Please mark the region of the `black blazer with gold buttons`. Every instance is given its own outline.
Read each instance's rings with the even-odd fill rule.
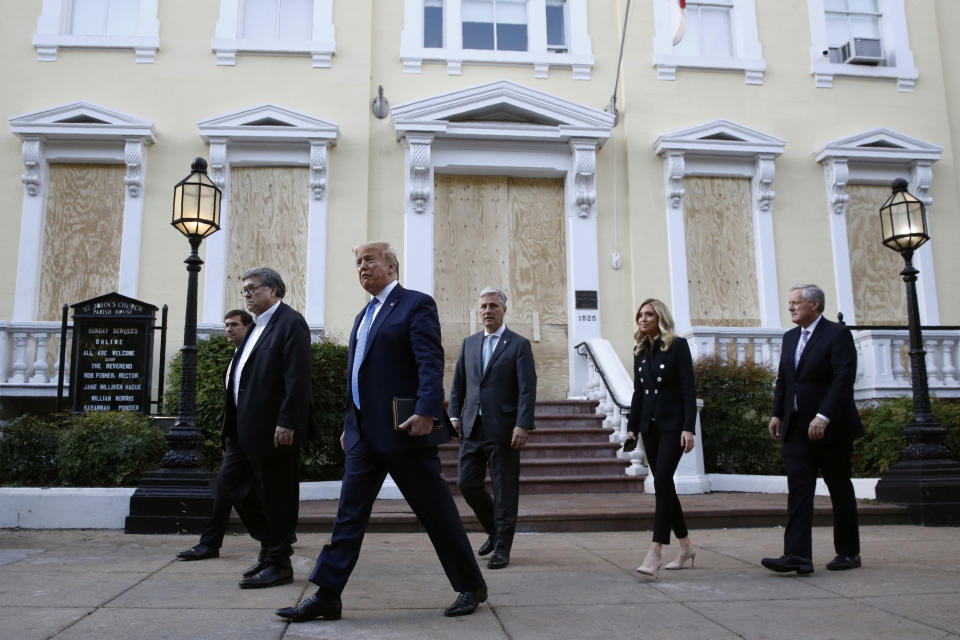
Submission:
[[[651,350],[650,345],[634,357],[634,389],[627,429],[634,434],[647,433],[651,422],[655,420],[660,431],[695,431],[696,417],[696,394],[692,358],[688,343],[684,338],[676,337],[668,350],[663,351],[658,337]]]

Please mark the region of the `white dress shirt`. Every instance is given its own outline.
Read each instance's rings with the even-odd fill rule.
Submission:
[[[234,404],[237,405],[238,401],[238,396],[239,384],[244,366],[258,340],[276,311],[281,301],[279,300],[262,314],[254,318],[254,327],[250,330],[250,336],[245,345],[237,361],[237,368],[234,376],[233,393]]]

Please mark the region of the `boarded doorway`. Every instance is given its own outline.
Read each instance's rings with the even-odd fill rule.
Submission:
[[[518,178],[502,176],[465,176],[436,174],[435,179],[435,250],[435,295],[439,310],[445,356],[445,390],[449,393],[453,370],[463,339],[471,334],[471,317],[477,332],[483,328],[477,314],[479,291],[487,286],[499,286],[508,294],[506,326],[532,341],[538,379],[538,400],[553,400],[566,398],[569,384],[566,302],[565,238],[563,207],[563,183],[561,179]],[[538,330],[539,341],[533,340]]]

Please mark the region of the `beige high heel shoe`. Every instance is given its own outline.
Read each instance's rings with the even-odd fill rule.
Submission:
[[[678,555],[677,559],[665,565],[663,569],[670,570],[679,570],[685,567],[683,566],[689,558],[690,562],[690,569],[694,568],[696,552],[692,547],[688,550],[684,550]]]
[[[655,568],[651,569],[647,567],[643,564],[636,568],[636,572],[642,575],[651,576],[658,578],[662,567],[663,566],[662,559],[659,559]],[[645,557],[644,561],[647,559]]]

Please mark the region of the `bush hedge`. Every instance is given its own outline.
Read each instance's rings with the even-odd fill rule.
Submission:
[[[347,354],[347,347],[330,342],[312,343],[312,365],[311,369],[313,436],[301,449],[300,480],[309,481],[338,479],[342,478],[344,457],[339,442],[345,409]],[[208,469],[216,472],[221,460],[221,426],[223,407],[223,376],[234,350],[222,335],[214,335],[208,340],[198,340],[197,369],[197,398],[196,402],[197,424],[203,435],[204,466]],[[178,409],[181,360],[179,352],[172,361],[163,404],[165,414],[176,415]]]
[[[60,431],[57,424],[39,417],[27,414],[19,417],[7,424],[0,427],[0,484],[11,486],[45,487],[58,484],[58,471],[56,460]]]
[[[913,404],[911,396],[881,401],[860,411],[865,430],[865,436],[854,442],[853,475],[857,477],[877,477],[900,460],[902,449],[907,445],[903,435],[903,428],[913,419]],[[945,445],[950,449],[954,460],[960,455],[960,402],[954,400],[931,398],[931,411],[935,420],[941,424],[946,431]]]
[[[57,456],[61,482],[69,486],[118,487],[136,486],[143,475],[159,467],[167,448],[162,431],[151,423],[147,415],[130,412],[91,412],[70,417],[60,439]]]
[[[142,476],[159,466],[166,451],[166,443],[161,430],[152,424],[147,416],[129,412],[96,412],[85,414],[58,414],[42,417],[25,414],[0,427],[0,484],[19,486],[49,486],[62,485],[84,487],[136,486]]]
[[[705,470],[709,473],[725,473],[779,475],[785,474],[779,443],[770,437],[767,428],[772,407],[774,372],[771,368],[750,362],[743,364],[732,363],[719,355],[698,360],[694,366],[698,398],[704,401],[701,417]]]

